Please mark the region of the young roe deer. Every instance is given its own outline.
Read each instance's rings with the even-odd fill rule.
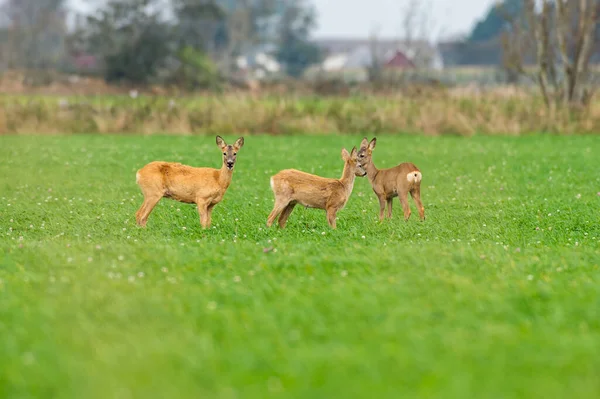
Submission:
[[[267,220],[267,226],[270,227],[279,215],[279,227],[284,228],[287,220],[297,203],[308,207],[326,210],[327,220],[331,228],[336,229],[336,213],[345,206],[352,192],[356,176],[365,176],[366,172],[357,160],[357,150],[355,146],[349,154],[345,148],[340,152],[345,163],[341,179],[326,178],[293,169],[282,170],[270,178],[270,182],[275,198],[274,207]]]
[[[398,197],[403,208],[405,221],[409,219],[411,213],[408,201],[409,192],[418,209],[421,220],[425,220],[424,209],[420,196],[420,188],[422,177],[420,170],[412,163],[402,163],[394,167],[386,169],[377,169],[372,160],[372,152],[376,145],[376,138],[373,138],[369,143],[366,137],[362,140],[358,153],[358,160],[364,167],[367,173],[368,179],[373,189],[379,200],[380,206],[379,220],[383,221],[385,207],[387,201],[387,215],[391,220],[392,214],[392,203],[394,197]]]
[[[139,226],[145,227],[149,216],[155,206],[163,197],[186,203],[197,205],[201,225],[205,229],[211,226],[211,214],[213,209],[222,199],[231,182],[237,153],[244,143],[242,136],[232,145],[228,145],[220,136],[216,136],[216,142],[222,153],[223,164],[220,169],[204,167],[193,167],[172,162],[155,161],[147,164],[136,173],[136,181],[142,192],[145,200],[136,214],[136,220]]]

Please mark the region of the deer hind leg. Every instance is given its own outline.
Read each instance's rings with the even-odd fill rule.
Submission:
[[[416,186],[415,188],[410,191],[411,196],[413,199],[418,209],[419,215],[421,220],[425,220],[425,213],[424,215],[425,210],[420,197],[420,186]]]
[[[398,195],[400,201],[403,209],[405,222],[406,221],[410,218],[411,212],[408,201],[408,192],[399,192]]]
[[[279,217],[279,221],[278,221],[280,228],[285,228],[286,223],[296,204],[295,202],[290,202],[284,209],[281,213]]]
[[[286,202],[286,201],[279,199],[276,198],[273,209],[269,215],[267,221],[267,227],[271,227],[273,223],[277,217],[286,207],[289,203],[289,201]]]
[[[144,193],[144,201],[139,209],[136,213],[136,221],[138,225],[142,227],[146,227],[148,217],[156,205],[160,200],[163,196],[160,194],[148,194]]]

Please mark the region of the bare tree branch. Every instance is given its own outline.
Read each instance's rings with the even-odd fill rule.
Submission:
[[[406,50],[412,53],[410,59],[419,67],[426,67],[431,64],[433,56],[425,44],[429,44],[444,30],[442,26],[433,19],[431,9],[433,6],[431,0],[406,0],[406,4],[402,9],[402,19],[401,34],[403,43]]]
[[[548,2],[547,0],[543,0],[542,11],[542,15],[538,16],[535,9],[535,0],[525,0],[525,11],[529,21],[530,28],[534,30],[534,35],[536,42],[538,66],[537,75],[538,83],[545,103],[549,108],[550,104],[550,101],[548,92],[547,65],[548,56],[547,55],[548,48],[547,27],[547,18]]]
[[[569,27],[571,23],[569,15],[567,11],[568,4],[562,0],[556,0],[557,16],[556,20],[557,22],[556,35],[559,48],[559,52],[562,59],[563,68],[566,79],[564,81],[564,94],[568,97],[570,83],[568,82],[572,79],[573,73],[573,66],[569,57],[567,42]]]
[[[368,68],[368,77],[369,81],[374,82],[378,80],[381,76],[382,70],[382,63],[380,59],[379,42],[378,35],[379,27],[374,27],[371,31],[369,40],[370,64]]]
[[[506,8],[504,2],[496,6],[499,14],[507,24],[507,29],[502,33],[500,38],[503,51],[502,61],[510,82],[517,82],[519,76],[523,76],[529,81],[537,83],[538,79],[537,74],[531,72],[526,69],[525,65],[527,61],[526,56],[530,51],[536,47],[535,38],[532,38],[530,32],[526,27],[525,21],[528,21],[528,13],[514,15],[514,11],[512,12]]]
[[[536,77],[538,85],[547,106],[575,106],[587,104],[593,91],[589,65],[594,46],[598,9],[600,5],[600,0],[524,0],[524,9],[530,35],[534,38],[536,61]],[[522,60],[515,49],[514,36],[518,31],[513,28],[512,37],[508,36],[503,40],[506,62],[510,61],[522,73]],[[519,27],[513,21],[510,25],[514,28]]]
[[[580,3],[579,17],[581,26],[580,51],[576,58],[575,71],[575,78],[572,85],[569,98],[572,101],[577,92],[577,85],[582,79],[587,80],[588,76],[587,77],[589,62],[593,46],[593,38],[595,31],[595,18],[597,7],[595,7],[594,0],[581,0]]]

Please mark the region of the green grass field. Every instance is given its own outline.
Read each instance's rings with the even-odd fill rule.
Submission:
[[[220,166],[220,154],[213,137],[105,136],[40,137],[0,136],[0,340],[0,398],[359,398],[439,397],[450,398],[597,398],[600,394],[600,141],[597,136],[565,137],[544,136],[471,138],[399,136],[379,136],[373,160],[381,168],[412,160],[423,171],[422,195],[428,220],[420,222],[412,201],[413,217],[404,223],[399,202],[394,202],[394,219],[377,222],[378,204],[366,178],[358,179],[346,208],[338,214],[337,231],[330,230],[323,211],[296,207],[285,230],[264,227],[273,202],[268,178],[281,168],[293,167],[331,177],[340,177],[343,164],[339,151],[359,144],[362,136],[246,136],[229,191],[213,213],[213,228],[202,232],[195,207],[163,199],[151,215],[146,229],[136,228],[134,215],[142,198],[135,181],[135,171],[150,160],[171,160],[198,166]]]

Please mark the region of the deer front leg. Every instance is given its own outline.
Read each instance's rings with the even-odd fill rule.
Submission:
[[[333,207],[330,207],[326,209],[327,215],[327,219],[328,223],[332,229],[336,229],[336,219],[337,209]]]
[[[383,221],[384,217],[384,213],[386,204],[386,200],[384,195],[378,195],[378,197],[380,205],[380,209],[379,218],[380,222]]]
[[[410,208],[408,202],[408,192],[404,191],[405,192],[399,192],[398,195],[400,201],[402,205],[404,216],[405,221],[407,221],[410,217],[411,213]]]
[[[207,227],[210,227],[212,223],[212,211],[216,204],[212,203],[214,204],[210,204],[207,208]]]
[[[205,202],[201,201],[196,202],[200,219],[200,223],[203,229],[204,229],[208,228],[209,224],[208,206]]]
[[[392,211],[393,197],[391,197],[387,199],[387,216],[390,220],[392,217]]]

